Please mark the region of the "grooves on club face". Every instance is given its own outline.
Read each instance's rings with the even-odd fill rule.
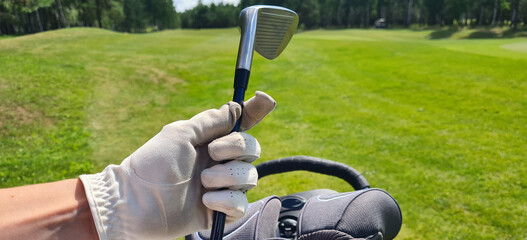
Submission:
[[[262,8],[259,12],[255,38],[254,49],[262,56],[270,60],[274,59],[280,55],[287,45],[292,37],[292,36],[296,30],[298,22],[298,15],[291,11],[287,10],[272,8]]]

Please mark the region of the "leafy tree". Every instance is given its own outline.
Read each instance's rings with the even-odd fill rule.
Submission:
[[[517,29],[517,27],[519,20],[518,22],[519,17],[519,13],[520,7],[519,9],[520,0],[512,0],[511,3],[512,10],[511,25],[514,31],[518,30]]]
[[[320,23],[320,6],[318,1],[316,0],[304,0],[301,4],[300,8],[298,12],[300,20],[301,18],[302,20],[302,24],[303,24],[305,28],[310,29],[318,27]]]
[[[217,4],[205,5],[199,2],[197,6],[192,9],[187,11],[181,15],[181,24],[183,28],[209,28],[232,27],[237,26],[237,20],[240,13],[240,8],[230,4]]]
[[[144,32],[146,24],[145,19],[145,14],[143,2],[140,0],[124,0],[123,11],[125,16],[124,25],[124,29],[129,32]]]

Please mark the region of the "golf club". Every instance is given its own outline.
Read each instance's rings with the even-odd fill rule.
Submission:
[[[298,15],[293,11],[283,7],[263,5],[257,5],[248,7],[242,10],[239,17],[239,24],[241,35],[235,72],[233,100],[241,105],[243,111],[243,104],[246,90],[248,85],[254,50],[264,57],[270,60],[274,59],[280,55],[287,45],[295,32],[298,24]],[[214,211],[213,218],[213,223],[211,233],[211,240],[217,240],[222,239],[224,230],[226,214],[220,212]],[[232,132],[238,132],[241,119],[239,117]]]

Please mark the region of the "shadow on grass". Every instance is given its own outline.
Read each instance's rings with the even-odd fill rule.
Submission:
[[[483,29],[482,30],[478,30],[471,33],[467,36],[463,38],[468,39],[485,39],[504,38],[527,37],[527,29],[520,29],[516,30],[508,29],[504,31],[497,30]]]
[[[498,33],[491,30],[479,30],[471,33],[467,36],[464,38],[469,39],[488,39],[497,38],[501,36]]]
[[[503,38],[507,38],[522,37],[527,37],[527,29],[520,29],[515,31],[511,29],[508,29],[502,33]]]
[[[456,28],[449,28],[447,29],[443,29],[437,30],[431,33],[430,36],[431,39],[444,39],[449,38],[459,30]]]
[[[523,37],[527,37],[527,28],[523,28],[516,30],[500,28],[477,28],[479,29],[472,28],[468,28],[468,29],[453,27],[438,29],[430,33],[429,37],[433,40],[438,39],[458,38],[465,39],[487,39],[508,38]]]

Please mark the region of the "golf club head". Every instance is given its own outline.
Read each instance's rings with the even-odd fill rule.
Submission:
[[[242,68],[250,71],[254,49],[264,57],[270,60],[274,59],[279,56],[286,47],[297,28],[298,22],[298,16],[294,11],[278,6],[257,5],[244,8],[240,14],[239,21],[241,36],[238,55],[237,68]]]

